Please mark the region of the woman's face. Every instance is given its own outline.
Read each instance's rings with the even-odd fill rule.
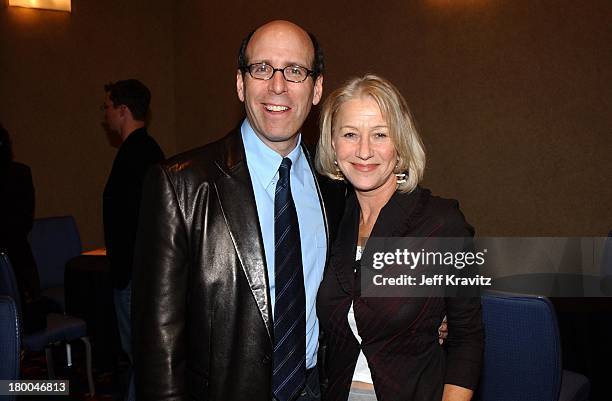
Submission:
[[[332,146],[335,152],[338,166],[346,178],[358,192],[375,194],[379,192],[396,191],[397,182],[394,171],[397,161],[397,153],[393,142],[390,136],[388,124],[383,116],[377,103],[369,95],[350,100],[341,105],[332,123]]]

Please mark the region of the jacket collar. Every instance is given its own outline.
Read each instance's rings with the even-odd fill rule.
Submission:
[[[408,235],[414,223],[421,215],[430,196],[429,190],[418,187],[409,193],[395,192],[389,200],[381,210],[371,233],[370,237],[399,237]],[[332,251],[331,264],[343,289],[346,293],[351,294],[354,283],[354,277],[353,269],[359,232],[360,207],[353,189],[346,201],[345,213],[340,224],[339,231]]]

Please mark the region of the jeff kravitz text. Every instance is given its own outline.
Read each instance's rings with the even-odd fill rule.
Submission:
[[[477,275],[473,277],[459,277],[453,274],[439,274],[431,276],[421,275],[420,278],[406,274],[403,274],[398,277],[386,277],[381,274],[373,276],[373,284],[379,286],[464,286],[491,286],[491,278],[480,275]]]
[[[444,250],[420,249],[414,250],[397,248],[384,252],[373,252],[370,257],[361,260],[366,263],[371,262],[368,278],[375,287],[389,286],[394,287],[430,288],[437,287],[444,287],[448,288],[457,287],[492,287],[492,279],[482,274],[486,260],[487,248],[477,251],[455,250],[463,248],[455,243],[442,244]],[[448,248],[456,249],[450,252]]]

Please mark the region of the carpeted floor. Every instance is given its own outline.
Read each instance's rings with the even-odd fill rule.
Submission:
[[[69,380],[70,396],[19,396],[18,401],[29,400],[35,401],[54,400],[69,401],[67,400],[108,401],[123,400],[123,392],[127,381],[128,365],[126,358],[122,356],[116,364],[116,368],[103,371],[96,367],[94,362],[93,374],[95,386],[95,394],[92,398],[87,394],[89,390],[87,380],[84,346],[83,348],[79,341],[72,343],[72,367],[66,367],[66,354],[64,346],[57,346],[53,348],[53,354],[56,379]],[[47,381],[48,377],[44,351],[34,353],[24,353],[22,361],[21,378],[25,380],[43,379]]]

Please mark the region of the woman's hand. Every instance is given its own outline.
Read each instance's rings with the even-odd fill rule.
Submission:
[[[468,389],[466,388],[451,384],[445,384],[443,392],[442,401],[471,401],[473,394],[473,390]]]

